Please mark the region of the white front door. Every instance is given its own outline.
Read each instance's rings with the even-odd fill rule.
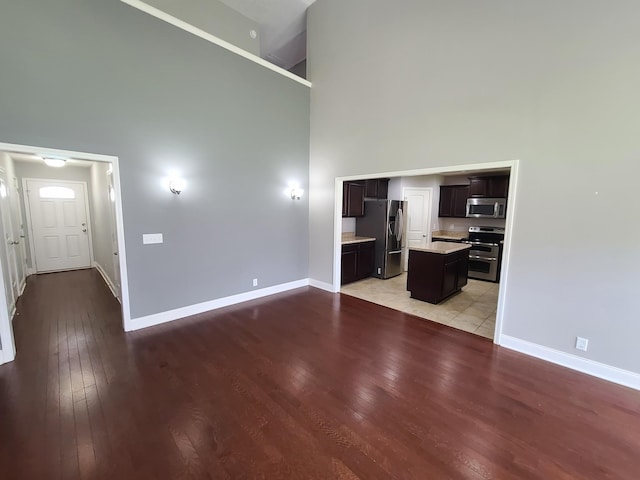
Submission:
[[[404,256],[404,270],[407,271],[408,267],[408,247],[416,246],[423,242],[431,240],[431,233],[429,227],[431,222],[432,188],[421,188],[405,187],[403,190],[403,199],[407,202],[406,211],[406,238]]]
[[[75,269],[87,268],[91,267],[91,260],[88,216],[86,202],[86,185],[81,182],[38,180],[26,180],[31,226],[31,240],[35,257],[35,268],[37,273]]]

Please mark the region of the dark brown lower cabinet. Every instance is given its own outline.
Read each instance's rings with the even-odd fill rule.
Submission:
[[[374,255],[375,241],[355,243],[342,246],[341,267],[341,284],[346,284],[351,282],[369,277],[373,273],[374,263]]]
[[[448,254],[443,254],[410,250],[407,280],[407,288],[411,293],[412,298],[436,304],[458,291],[467,284],[468,274],[468,248]]]

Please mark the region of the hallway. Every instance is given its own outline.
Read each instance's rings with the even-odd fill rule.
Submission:
[[[24,293],[18,303],[14,326],[17,354],[15,362],[0,367],[1,388],[0,393],[0,438],[3,452],[9,456],[0,462],[3,469],[14,464],[16,469],[2,472],[3,478],[75,478],[80,470],[95,469],[94,446],[108,447],[108,430],[114,431],[120,426],[107,424],[106,416],[121,410],[124,414],[128,410],[114,387],[120,382],[126,382],[127,347],[121,319],[120,306],[95,269],[30,276]]]
[[[497,347],[489,340],[355,298],[307,287],[127,334],[122,331],[119,306],[95,269],[31,276],[14,322],[18,355],[14,363],[0,366],[0,479],[11,480],[137,479],[310,479],[449,478],[464,479],[637,478],[640,414],[638,392]]]

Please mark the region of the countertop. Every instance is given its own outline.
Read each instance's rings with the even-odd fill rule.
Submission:
[[[409,250],[413,250],[423,252],[433,253],[440,254],[448,254],[471,248],[471,245],[467,244],[461,244],[449,242],[441,242],[438,241],[434,242],[425,242],[417,246],[409,247]]]
[[[432,231],[432,237],[442,238],[449,240],[463,240],[468,238],[468,232],[448,231]]]
[[[350,233],[346,233],[348,234],[342,234],[341,244],[344,245],[349,244],[362,243],[376,240],[376,238],[372,237],[367,237],[355,236],[357,235]]]

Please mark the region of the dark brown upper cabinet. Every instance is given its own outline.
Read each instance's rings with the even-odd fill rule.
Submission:
[[[343,193],[342,216],[345,217],[356,217],[364,215],[364,206],[365,186],[363,182],[343,182]]]
[[[469,196],[469,185],[448,185],[446,186],[441,186],[440,189],[439,217],[453,217],[462,218],[466,216],[466,201]]]
[[[469,189],[469,197],[476,197],[505,198],[508,196],[509,175],[500,175],[498,176],[485,176],[469,177],[470,182]]]
[[[365,198],[387,199],[388,195],[388,188],[389,178],[383,178],[381,179],[373,179],[365,180]]]

